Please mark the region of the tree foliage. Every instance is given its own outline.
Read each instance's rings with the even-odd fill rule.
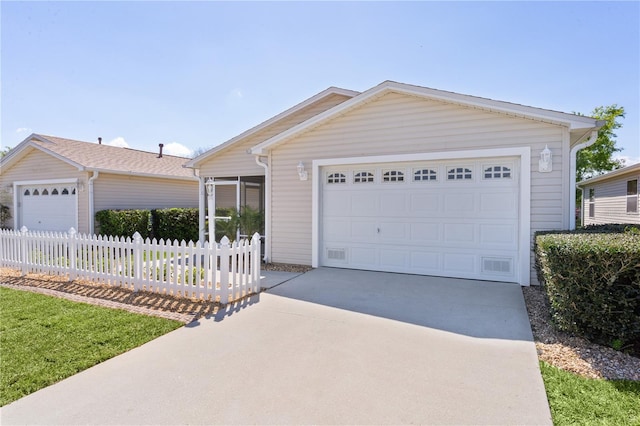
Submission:
[[[624,166],[623,162],[613,158],[613,154],[623,149],[616,147],[616,135],[614,131],[623,125],[616,119],[625,117],[625,112],[623,107],[614,104],[609,106],[600,106],[594,109],[590,115],[595,118],[602,120],[606,122],[598,132],[598,136],[596,142],[590,146],[579,151],[577,155],[576,172],[576,179],[578,182]]]
[[[2,148],[0,151],[0,159],[7,155],[12,148],[7,146],[7,147]]]

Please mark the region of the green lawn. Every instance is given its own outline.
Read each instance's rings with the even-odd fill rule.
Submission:
[[[610,381],[584,378],[559,369],[541,361],[540,366],[552,414],[554,425],[640,425],[640,382],[626,381]]]
[[[180,322],[130,313],[125,311],[99,307],[38,294],[9,289],[0,287],[0,407],[110,358],[127,351],[181,326]]]

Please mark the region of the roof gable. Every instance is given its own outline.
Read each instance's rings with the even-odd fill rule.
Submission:
[[[36,149],[67,163],[81,171],[96,171],[109,173],[179,179],[194,179],[193,171],[182,167],[188,159],[181,157],[166,155],[159,157],[157,153],[86,142],[36,134],[32,134],[7,154],[0,163],[3,168],[10,167],[17,162],[29,152]]]
[[[501,101],[416,86],[390,81],[386,81],[340,104],[256,145],[249,151],[253,154],[261,155],[278,145],[314,128],[365,103],[370,102],[388,93],[397,93],[420,97],[497,113],[534,120],[567,127],[572,133],[572,145],[589,136],[592,130],[600,127],[604,123],[593,118],[527,106]]]
[[[260,132],[267,130],[270,127],[274,127],[277,123],[281,122],[306,109],[334,95],[340,95],[352,98],[360,93],[358,92],[335,87],[331,87],[296,105],[252,128],[229,140],[209,150],[188,162],[184,167],[190,167],[197,168],[205,161],[225,150]]]

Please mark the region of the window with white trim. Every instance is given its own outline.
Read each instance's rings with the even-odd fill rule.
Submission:
[[[447,175],[447,180],[472,180],[472,170],[466,167],[455,167],[448,170]]]
[[[49,191],[45,188],[46,189],[43,189],[42,193],[43,197],[45,195],[49,195]]]
[[[66,188],[63,189],[61,194],[64,195],[69,195],[69,190]]]
[[[588,214],[589,218],[594,218],[595,214],[595,189],[593,188],[589,188],[589,195]]]
[[[33,196],[39,196],[40,194],[39,190],[38,189],[34,189],[33,192]]]
[[[59,192],[57,188],[54,188],[51,193],[51,195],[59,195]]]
[[[404,171],[394,170],[383,171],[383,182],[404,182]]]
[[[354,183],[367,183],[374,182],[374,175],[372,172],[366,171],[359,171],[361,172],[356,172],[353,179]]]
[[[484,170],[484,176],[483,174],[484,179],[510,179],[512,176],[511,169],[508,167],[500,165],[495,165],[493,166],[485,167]]]
[[[335,173],[328,174],[327,179],[327,183],[329,184],[346,183],[346,175],[342,173],[337,172]]]
[[[416,181],[436,181],[437,179],[437,174],[436,170],[426,168],[423,168],[419,169],[414,169],[414,173],[413,180]]]
[[[627,187],[626,208],[626,212],[632,214],[638,214],[638,179],[633,180],[627,181]]]

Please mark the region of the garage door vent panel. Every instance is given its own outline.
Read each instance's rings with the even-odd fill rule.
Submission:
[[[490,258],[483,258],[483,272],[488,273],[512,274],[512,259]]]
[[[327,259],[331,260],[338,261],[346,262],[346,250],[343,248],[328,248],[327,251]]]

